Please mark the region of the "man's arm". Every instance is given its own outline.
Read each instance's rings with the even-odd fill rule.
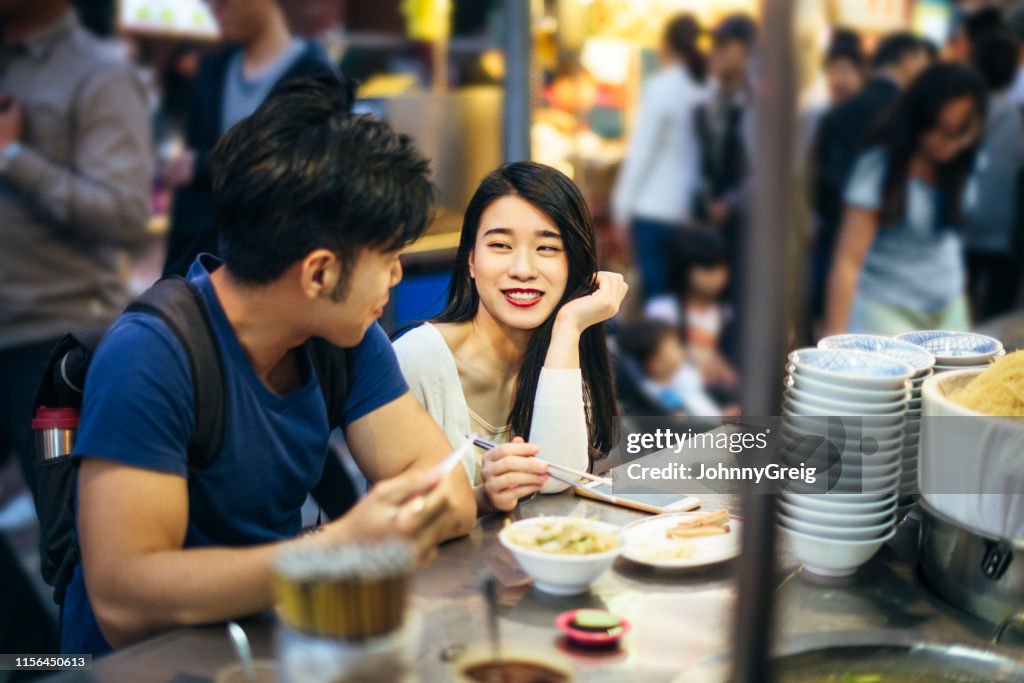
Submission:
[[[80,237],[128,245],[135,243],[144,235],[149,212],[151,169],[151,151],[149,113],[142,88],[127,64],[107,65],[86,84],[79,99],[73,164],[67,168],[55,164],[27,146],[13,159],[6,175],[38,209],[63,228]]]
[[[220,548],[182,549],[188,522],[187,480],[179,476],[122,465],[100,459],[84,458],[79,473],[78,525],[85,581],[96,619],[107,641],[116,649],[173,626],[224,620],[268,608],[271,604],[270,559],[279,549],[278,544],[236,549]]]
[[[406,391],[403,395],[352,422],[345,430],[346,440],[353,455],[361,470],[370,481],[375,483],[393,477],[402,472],[425,470],[441,462],[453,449],[441,429],[410,392]],[[476,516],[476,502],[472,488],[463,468],[458,465],[439,487],[449,495],[450,521],[441,540],[465,535],[473,528]]]
[[[122,647],[173,627],[221,621],[264,610],[272,605],[271,560],[286,542],[338,544],[359,540],[377,540],[398,536],[407,539],[416,547],[420,561],[430,560],[436,552],[436,542],[450,524],[449,495],[438,483],[439,472],[414,472],[380,484],[349,513],[325,526],[323,532],[303,539],[241,548],[212,547],[182,549],[188,524],[188,495],[186,478],[92,458],[83,458],[79,475],[78,527],[85,581],[93,611],[103,635],[114,648]]]

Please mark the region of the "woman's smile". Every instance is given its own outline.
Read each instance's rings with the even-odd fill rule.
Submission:
[[[545,292],[534,289],[515,288],[502,290],[506,300],[514,306],[522,308],[531,307],[540,302]]]

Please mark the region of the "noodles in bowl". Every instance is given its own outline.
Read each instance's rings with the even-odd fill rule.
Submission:
[[[589,520],[573,518],[542,518],[534,524],[509,527],[506,537],[510,542],[527,549],[548,553],[570,555],[585,555],[608,552],[619,547],[619,539],[617,535],[597,528]]]
[[[952,391],[948,397],[951,401],[971,410],[988,415],[1010,417],[1024,417],[1024,350],[1011,353],[993,362],[990,366],[964,386]]]
[[[512,553],[520,566],[533,580],[539,590],[558,595],[572,595],[585,592],[591,583],[612,565],[623,547],[619,527],[603,522],[573,517],[539,517],[517,521],[507,525],[499,534],[500,543]]]

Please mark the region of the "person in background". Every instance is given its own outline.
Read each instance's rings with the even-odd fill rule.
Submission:
[[[196,81],[185,136],[185,148],[162,168],[164,186],[174,191],[164,274],[185,274],[199,252],[217,253],[218,239],[211,188],[210,153],[220,136],[236,123],[251,114],[278,84],[297,78],[328,74],[332,71],[327,54],[314,42],[291,36],[279,0],[211,0],[210,4],[227,45],[202,61]],[[351,108],[351,93],[342,106]]]
[[[564,490],[565,485],[546,478],[546,465],[530,457],[539,454],[543,459],[579,470],[589,470],[592,460],[609,452],[615,441],[615,409],[604,322],[616,314],[628,288],[620,274],[598,271],[592,219],[579,189],[557,169],[532,162],[516,162],[501,167],[484,178],[466,209],[447,305],[432,321],[416,327],[395,341],[395,351],[412,391],[454,443],[471,431],[501,445],[484,453],[472,452],[463,463],[475,486],[479,512],[510,511],[521,498],[542,489],[546,493]]]
[[[871,59],[872,75],[859,93],[834,107],[823,116],[812,150],[811,170],[814,180],[813,200],[816,227],[811,259],[809,317],[818,327],[824,313],[826,284],[831,267],[836,241],[843,215],[843,192],[854,163],[867,137],[879,123],[899,94],[928,66],[930,59],[922,41],[910,33],[895,33],[882,40]]]
[[[1017,64],[1014,81],[1006,95],[1015,105],[1024,110],[1024,0],[1020,0],[1008,11],[1006,19],[1007,27],[1019,41],[1020,48],[1018,53]]]
[[[730,277],[729,257],[726,252],[723,241],[720,237],[699,250],[689,249],[687,244],[677,242],[672,260],[676,281],[675,293],[650,300],[643,311],[648,318],[666,322],[679,331],[685,343],[687,353],[700,372],[704,386],[723,402],[732,403],[738,383],[736,372],[722,354],[721,343],[727,329],[734,324],[731,306],[724,299]]]
[[[847,331],[891,335],[915,329],[965,330],[968,326],[960,207],[963,189],[974,164],[975,151],[986,115],[987,91],[983,79],[970,67],[956,63],[943,63],[928,68],[902,93],[889,117],[871,139],[869,147],[858,159],[847,186],[845,213],[830,277],[825,332],[833,335]]]
[[[752,144],[752,97],[749,66],[757,35],[757,26],[748,15],[738,14],[725,18],[714,31],[714,43],[710,62],[714,85],[708,100],[698,107],[695,118],[700,159],[700,186],[696,201],[698,216],[725,236],[727,249],[734,250],[735,234],[743,207],[744,188],[748,179]]]
[[[1020,267],[1015,250],[1015,233],[1019,209],[1018,180],[1024,159],[1024,134],[1021,111],[1006,95],[1014,78],[1020,46],[1016,37],[1008,31],[996,29],[972,41],[971,62],[984,79],[989,90],[989,106],[975,167],[964,201],[964,229],[967,246],[968,286],[974,320],[980,322],[1012,310],[1017,300],[1021,280]]]
[[[701,373],[688,357],[687,351],[676,328],[663,320],[655,319],[645,319],[620,326],[616,336],[617,345],[632,380],[649,401],[660,410],[661,414],[672,415],[681,414],[693,417],[721,417],[724,411],[705,390]],[[735,406],[729,406],[727,414],[736,414]]]
[[[695,199],[695,215],[705,230],[723,238],[733,275],[726,296],[733,310],[739,310],[741,285],[735,277],[742,274],[740,238],[750,197],[749,193],[754,124],[753,99],[750,65],[757,38],[757,26],[747,14],[735,14],[724,19],[714,31],[712,53],[710,62],[715,84],[709,99],[698,108],[695,117],[700,165],[700,186]],[[727,334],[722,341],[722,348],[727,357],[738,361],[738,340],[734,334]]]
[[[193,44],[185,43],[176,47],[169,60],[166,69],[162,75],[161,92],[161,122],[165,136],[184,135],[189,116],[193,108],[193,101],[196,95],[195,87],[202,59],[200,48]]]
[[[849,99],[858,93],[865,83],[867,65],[859,34],[852,31],[839,29],[835,33],[824,58],[824,71],[830,106],[835,106]]]
[[[0,0],[0,26],[4,32],[0,46],[0,374],[5,388],[0,393],[0,461],[16,452],[25,478],[34,494],[33,448],[30,427],[32,404],[43,368],[56,341],[73,329],[110,324],[131,297],[120,271],[122,251],[139,243],[145,236],[149,211],[151,170],[150,121],[145,92],[131,65],[123,61],[80,26],[75,12],[66,0]]]
[[[668,291],[670,277],[665,249],[680,231],[691,223],[692,198],[697,191],[699,174],[694,149],[696,145],[693,118],[695,107],[706,98],[707,64],[698,46],[701,28],[690,14],[674,17],[665,27],[662,40],[661,69],[645,83],[636,123],[612,199],[613,218],[618,239],[623,243],[627,232],[631,232],[635,257],[642,281],[643,298],[648,299]]]
[[[468,533],[476,516],[471,489],[460,467],[449,473],[437,467],[452,449],[444,434],[409,392],[386,335],[377,323],[392,287],[401,279],[400,251],[426,229],[436,191],[429,180],[429,165],[408,139],[372,117],[349,115],[344,108],[346,93],[335,83],[306,79],[290,82],[224,136],[214,150],[214,190],[224,261],[207,254],[198,256],[188,276],[209,319],[223,367],[225,399],[222,446],[210,464],[190,468],[188,449],[196,425],[193,383],[184,348],[163,319],[143,312],[127,312],[110,327],[91,362],[73,458],[78,465],[76,523],[82,559],[67,590],[62,617],[62,652],[99,655],[176,627],[224,621],[268,609],[272,603],[270,562],[281,546],[301,534],[301,506],[324,472],[332,426],[340,426],[359,470],[375,485],[364,498],[302,543],[337,544],[394,537],[406,538],[426,562],[443,539]],[[309,339],[316,338],[345,366],[348,391],[342,406],[326,404]]]
[[[958,14],[955,31],[947,47],[946,54],[948,59],[970,63],[974,47],[974,43],[982,36],[993,30],[1005,28],[1002,10],[986,0],[975,5],[961,8]]]
[[[822,63],[827,99],[823,102],[813,104],[807,107],[801,116],[800,126],[801,138],[801,158],[806,157],[816,136],[823,114],[857,94],[864,85],[866,78],[866,59],[862,49],[860,36],[856,32],[846,29],[836,29],[831,40]]]

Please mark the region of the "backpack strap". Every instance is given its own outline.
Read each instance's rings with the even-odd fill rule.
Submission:
[[[318,378],[327,408],[329,424],[332,429],[342,427],[344,415],[344,404],[349,395],[354,378],[354,373],[351,364],[351,354],[345,349],[334,345],[321,338],[312,338],[305,343]]]
[[[209,465],[220,451],[223,442],[226,396],[222,362],[213,326],[200,292],[194,284],[181,276],[173,275],[159,281],[130,304],[125,312],[139,312],[154,316],[164,321],[182,344],[190,365],[194,397],[195,425],[188,446],[188,460],[190,473]]]
[[[333,345],[321,338],[313,338],[305,343],[319,381],[328,415],[329,426],[332,430],[343,426],[344,407],[355,377],[351,362],[351,355],[347,350]],[[328,452],[320,481],[310,493],[330,519],[335,519],[347,512],[358,499],[358,494],[342,464],[333,452]]]

